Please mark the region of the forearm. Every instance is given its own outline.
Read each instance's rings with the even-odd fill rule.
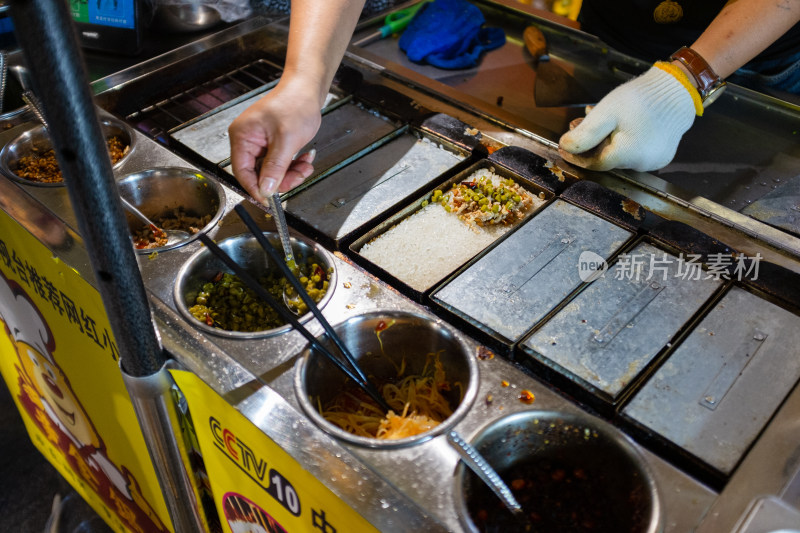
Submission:
[[[321,107],[353,32],[365,0],[292,0],[288,47],[283,79],[305,89],[315,90]]]
[[[731,0],[691,47],[705,59],[716,73],[724,79],[748,62],[770,45],[800,20],[800,0]]]

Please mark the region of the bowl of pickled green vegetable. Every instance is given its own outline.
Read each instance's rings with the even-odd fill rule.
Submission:
[[[238,338],[258,338],[286,333],[292,328],[281,317],[278,311],[262,299],[205,247],[192,255],[179,271],[174,290],[175,303],[179,312],[197,328],[219,336]],[[321,309],[329,301],[336,283],[336,273],[333,266],[333,258],[328,252],[314,243],[292,237],[291,246],[300,272],[299,281]],[[252,235],[244,234],[227,238],[217,243],[231,258],[246,269],[280,304],[283,300],[284,287],[289,283]],[[277,233],[263,232],[270,243],[282,255],[280,242]],[[312,317],[311,312],[305,312],[298,320],[303,323]]]

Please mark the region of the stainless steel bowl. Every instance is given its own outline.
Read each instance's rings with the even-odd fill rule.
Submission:
[[[447,430],[465,415],[477,396],[479,378],[476,360],[461,334],[439,321],[412,313],[400,311],[377,311],[348,319],[334,328],[366,373],[380,380],[396,378],[399,366],[404,362],[407,369],[405,375],[421,374],[429,353],[438,353],[449,383],[459,382],[463,388],[463,398],[451,400],[452,415],[433,429],[415,436],[393,440],[386,440],[356,436],[325,420],[318,410],[318,405],[323,405],[342,389],[347,378],[322,355],[306,349],[295,366],[295,389],[298,400],[306,414],[321,428],[342,441],[369,448],[393,449],[422,443]],[[319,339],[325,346],[333,346],[325,335]]]
[[[612,426],[598,419],[585,415],[533,410],[508,415],[489,424],[472,439],[472,444],[511,487],[515,479],[532,484],[527,501],[519,491],[515,494],[526,512],[540,512],[540,530],[571,531],[573,525],[551,523],[574,513],[591,521],[590,506],[602,506],[602,520],[614,521],[611,531],[618,533],[655,533],[661,530],[661,512],[658,492],[652,476],[644,460],[628,437]],[[483,482],[460,462],[455,471],[455,506],[466,531],[502,531],[514,520],[497,497],[490,493]],[[496,521],[478,528],[471,517],[478,512],[477,505]],[[584,495],[578,501],[570,500],[577,494]]]
[[[4,146],[0,152],[0,171],[10,178],[24,184],[45,187],[64,187],[64,182],[45,183],[37,182],[20,177],[15,172],[18,167],[19,160],[23,157],[31,154],[35,151],[41,153],[51,149],[53,144],[46,130],[40,123],[21,134]],[[135,148],[136,137],[132,128],[125,123],[115,118],[105,117],[100,120],[105,139],[118,135],[125,145],[129,146],[128,151],[112,168],[118,170],[127,160]]]
[[[224,213],[225,191],[218,181],[192,169],[180,167],[159,167],[126,175],[117,182],[120,195],[136,207],[152,221],[171,215],[178,207],[189,216],[198,217],[211,216],[210,220],[199,231],[206,232],[215,226]],[[193,234],[186,239],[164,247],[136,250],[141,254],[149,254],[155,251],[162,252],[182,246],[196,239],[198,234]],[[132,232],[144,227],[144,223],[126,211],[126,217]]]
[[[152,27],[161,31],[181,33],[198,31],[212,28],[221,22],[220,14],[216,9],[198,3],[172,4],[163,4],[159,3],[156,7],[153,17]]]
[[[218,336],[237,339],[252,339],[280,335],[293,329],[289,324],[271,329],[253,332],[230,331],[216,328],[198,320],[188,310],[193,305],[202,285],[210,281],[220,272],[231,272],[218,258],[204,247],[192,255],[179,271],[173,293],[177,309],[190,323],[199,329]],[[217,244],[234,260],[256,278],[266,273],[278,271],[278,267],[269,260],[269,258],[252,235],[244,234],[224,239]],[[306,264],[313,259],[327,270],[334,266],[333,256],[314,242],[290,237],[292,250],[298,265]],[[322,309],[330,300],[337,283],[337,274],[334,269],[329,280],[329,289],[317,305]],[[277,251],[282,250],[278,235],[270,232],[263,233]],[[298,318],[301,323],[307,322],[313,316],[310,312]]]

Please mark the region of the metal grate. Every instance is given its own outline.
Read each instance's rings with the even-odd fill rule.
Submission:
[[[127,116],[126,120],[141,131],[155,138],[161,137],[212,110],[245,94],[271,83],[280,77],[281,71],[280,67],[266,60],[258,60],[144,108]]]

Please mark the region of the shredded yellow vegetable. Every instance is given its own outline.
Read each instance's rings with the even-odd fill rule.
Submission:
[[[380,389],[383,397],[392,409],[385,416],[375,402],[353,383],[349,383],[330,401],[320,409],[322,417],[346,431],[358,436],[382,439],[400,439],[420,434],[433,428],[450,416],[453,411],[450,404],[441,392],[451,390],[451,385],[446,379],[444,370],[437,353],[429,353],[422,374],[416,375],[402,376],[406,369],[405,360],[400,366],[398,374],[398,382],[385,383]],[[460,389],[460,383],[455,384]]]

